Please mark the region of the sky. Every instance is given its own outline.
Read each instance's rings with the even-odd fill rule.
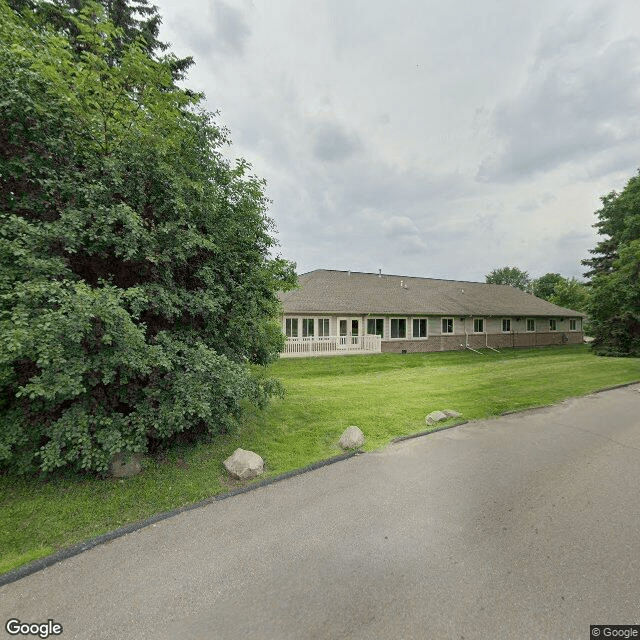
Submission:
[[[585,269],[580,263],[599,240],[592,226],[603,195],[621,190],[640,167],[640,4],[635,0],[540,0],[518,4],[510,0],[313,0],[153,0],[163,20],[160,36],[179,57],[190,55],[196,59],[184,86],[206,93],[205,105],[230,132],[232,144],[224,154],[250,162],[254,174],[264,179],[279,246],[275,253],[296,263],[298,274],[320,268],[479,281],[493,269],[509,265],[525,270],[534,278],[553,271],[568,277],[581,277]]]

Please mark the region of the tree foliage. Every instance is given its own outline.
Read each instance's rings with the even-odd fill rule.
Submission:
[[[554,290],[557,284],[565,280],[561,274],[557,273],[548,273],[538,278],[533,280],[531,284],[531,292],[537,297],[548,301],[554,293]]]
[[[529,291],[531,281],[528,272],[521,270],[516,267],[507,266],[501,268],[495,269],[485,276],[486,283],[509,285],[523,290],[524,291]]]
[[[588,309],[591,320],[594,340],[593,347],[597,353],[605,355],[640,355],[640,172],[631,178],[621,193],[612,192],[601,199],[603,207],[596,212],[598,219],[594,226],[603,237],[590,252],[593,257],[582,262],[590,270],[584,275],[589,277],[591,293]]]
[[[166,443],[180,433],[201,434],[223,431],[239,419],[248,401],[261,406],[278,387],[250,365],[269,363],[282,348],[276,291],[294,286],[293,264],[268,257],[274,245],[263,182],[251,175],[244,160],[232,165],[220,154],[227,135],[199,105],[202,96],[177,88],[171,59],[154,59],[144,39],[129,39],[93,2],[64,16],[74,27],[73,35],[42,20],[34,7],[22,6],[19,14],[0,0],[0,463],[0,467],[25,472],[63,467],[104,472],[115,452],[144,452],[152,442]]]
[[[535,296],[562,307],[578,311],[586,311],[588,303],[589,293],[587,285],[573,277],[571,278],[566,278],[557,273],[548,273],[538,278],[533,280],[531,286],[531,291]]]

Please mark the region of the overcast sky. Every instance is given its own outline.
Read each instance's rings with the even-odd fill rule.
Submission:
[[[248,160],[259,177],[265,177],[282,256],[298,263],[298,273],[324,268],[480,281],[491,269],[512,264],[528,271],[533,278],[551,272],[581,277],[580,261],[597,242],[592,225],[603,194],[621,189],[640,166],[640,1],[540,0],[519,3],[512,0],[313,0],[161,0],[156,3],[164,20],[161,35],[177,55],[196,58],[186,86],[206,92],[208,110],[220,112],[219,122],[229,128],[233,142],[228,154]]]

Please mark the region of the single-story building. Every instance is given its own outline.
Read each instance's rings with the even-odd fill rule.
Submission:
[[[387,352],[404,353],[489,348],[521,347],[582,343],[584,314],[558,306],[511,286],[482,283],[345,271],[316,270],[299,276],[297,289],[278,295],[283,307],[282,329],[287,338],[284,356],[357,352],[364,353]]]

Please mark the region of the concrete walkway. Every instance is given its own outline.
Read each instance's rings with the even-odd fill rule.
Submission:
[[[387,447],[384,451],[362,455],[165,520],[0,588],[0,609],[3,625],[11,616],[25,622],[46,622],[49,618],[63,626],[62,639],[301,639],[511,639],[518,638],[587,640],[590,624],[626,624],[640,620],[640,388],[636,385],[562,403],[556,407],[472,423]]]

